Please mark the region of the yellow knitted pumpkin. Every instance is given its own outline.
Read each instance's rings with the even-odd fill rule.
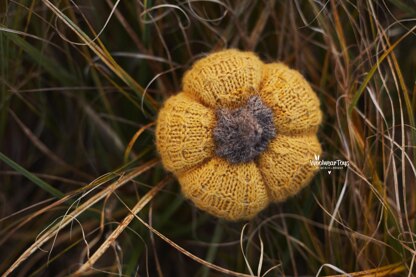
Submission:
[[[183,81],[183,91],[166,101],[158,116],[156,132],[156,144],[165,168],[175,174],[178,178],[184,195],[194,202],[196,206],[216,216],[230,220],[250,219],[272,202],[282,201],[298,192],[310,181],[316,170],[309,161],[321,153],[321,147],[316,135],[322,117],[317,96],[300,73],[280,63],[264,64],[254,53],[235,50],[224,50],[210,55],[196,62],[185,75]]]

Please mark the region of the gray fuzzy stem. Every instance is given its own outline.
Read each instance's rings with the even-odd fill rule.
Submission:
[[[276,131],[273,122],[273,112],[261,100],[259,96],[255,95],[250,97],[245,106],[232,110],[224,109],[220,109],[216,111],[217,119],[217,123],[213,133],[216,146],[216,154],[232,163],[243,163],[252,161],[261,153],[265,150],[268,144],[276,135]]]

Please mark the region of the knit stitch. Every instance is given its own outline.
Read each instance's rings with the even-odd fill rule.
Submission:
[[[255,215],[269,203],[266,187],[262,178],[261,173],[254,162],[240,164],[238,165],[232,164],[218,157],[213,157],[210,161],[194,169],[179,175],[179,181],[182,186],[182,191],[186,197],[193,200],[196,206],[214,215],[231,220],[237,220],[242,218],[249,218]]]
[[[187,93],[193,95],[203,103],[213,109],[220,107],[233,108],[241,106],[253,94],[253,90],[258,88],[262,79],[263,71],[263,64],[254,53],[246,52],[231,49],[224,51],[214,53],[198,61],[193,65],[192,70],[187,71],[183,80],[183,90]]]
[[[280,63],[263,64],[255,54],[232,49],[214,53],[196,62],[185,75],[183,81],[183,91],[167,100],[159,113],[156,130],[156,146],[161,156],[164,167],[178,177],[184,196],[194,202],[197,207],[216,216],[230,220],[250,219],[261,211],[271,202],[280,202],[297,193],[310,182],[317,170],[309,161],[322,152],[316,133],[322,119],[318,98],[301,74]]]

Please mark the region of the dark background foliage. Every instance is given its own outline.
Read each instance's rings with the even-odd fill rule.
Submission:
[[[249,274],[286,275],[303,275],[376,272],[381,276],[390,272],[405,276],[415,272],[416,192],[415,148],[416,66],[416,2],[412,0],[356,1],[290,1],[211,0],[201,1],[134,1],[94,0],[78,1],[4,0],[0,5],[0,273],[13,269],[14,275],[61,276],[75,272],[99,249],[108,248],[91,269],[82,269],[98,275],[110,272],[121,275],[178,276],[211,276]],[[279,60],[302,72],[319,96],[325,117],[319,132],[325,158],[350,161],[349,170],[320,171],[309,187],[287,202],[273,205],[249,222],[230,223],[216,219],[196,209],[182,197],[177,183],[160,165],[154,143],[154,122],[163,100],[181,90],[181,76],[198,58],[225,47],[254,51],[265,61]],[[129,225],[112,241],[105,241],[123,222],[136,203],[144,203]]]

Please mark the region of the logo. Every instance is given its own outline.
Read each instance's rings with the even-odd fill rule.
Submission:
[[[349,161],[343,160],[328,160],[320,159],[320,155],[318,155],[314,154],[314,159],[309,161],[311,165],[320,169],[321,170],[325,170],[330,174],[331,174],[333,170],[341,170],[349,167]]]

